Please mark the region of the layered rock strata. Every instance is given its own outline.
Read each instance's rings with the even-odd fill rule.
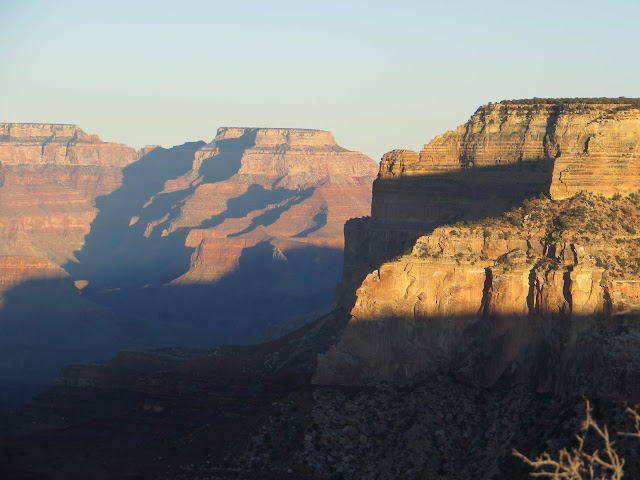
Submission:
[[[176,169],[150,179],[142,165],[154,152],[126,169],[122,188],[99,200],[100,211],[81,251],[77,253],[79,264],[68,267],[75,278],[89,281],[85,292],[97,301],[131,305],[141,314],[158,314],[168,321],[183,324],[185,318],[214,329],[206,336],[198,335],[198,348],[211,345],[212,340],[246,343],[261,331],[291,317],[306,318],[315,311],[324,311],[333,304],[334,291],[342,270],[343,228],[348,218],[369,213],[371,185],[378,167],[374,161],[359,153],[349,151],[337,145],[330,132],[293,129],[221,128],[214,140],[208,145],[192,145],[179,160],[171,163]],[[114,301],[100,292],[117,290]]]
[[[467,124],[434,140],[419,153],[397,150],[384,156],[373,191],[372,218],[351,221],[346,229],[345,265],[356,265],[356,272],[344,273],[339,299],[351,309],[351,319],[338,345],[321,357],[314,381],[319,384],[372,385],[383,380],[407,385],[439,373],[453,374],[465,382],[484,387],[502,383],[526,383],[541,391],[574,391],[587,385],[599,394],[639,396],[638,363],[631,360],[636,327],[620,332],[619,325],[633,320],[640,307],[640,275],[636,234],[637,196],[621,197],[640,187],[640,111],[630,106],[576,102],[572,104],[498,104],[480,108]],[[526,200],[542,192],[553,200]],[[503,218],[478,220],[510,211]],[[415,234],[420,227],[426,235]]]
[[[476,220],[496,215],[520,205],[524,199],[544,193],[555,199],[569,198],[582,190],[611,197],[615,193],[626,194],[636,191],[640,182],[640,113],[637,103],[603,99],[601,104],[590,100],[566,102],[532,101],[503,102],[480,107],[467,123],[450,132],[437,136],[418,153],[407,150],[395,150],[383,156],[378,177],[374,183],[371,219],[364,220],[366,225],[351,225],[350,231],[385,229],[388,236],[400,238],[416,228],[416,223],[421,222],[422,234],[437,226],[462,220]],[[380,240],[376,246],[361,244],[347,236],[345,264],[357,265],[343,280],[340,296],[346,309],[352,305],[356,289],[369,271],[368,266],[381,263],[402,253],[411,246],[399,241]],[[349,258],[349,252],[365,248],[380,253],[365,262]],[[382,227],[374,226],[380,219],[388,220]]]
[[[624,392],[640,396],[640,363],[631,360],[635,330],[616,334],[617,325],[628,322],[640,312],[640,251],[636,234],[639,196],[610,200],[589,196],[578,196],[561,202],[537,200],[498,219],[439,228],[417,240],[411,253],[385,263],[368,275],[358,290],[350,321],[338,345],[320,357],[316,383],[373,384],[382,381],[409,384],[438,373],[452,373],[465,382],[484,387],[503,381],[531,384],[536,389],[558,393],[585,384],[583,376],[589,375],[598,389],[611,394]],[[600,347],[616,341],[622,345],[614,352]]]
[[[287,250],[309,246],[343,249],[343,226],[347,219],[368,213],[371,184],[377,170],[376,163],[360,153],[348,151],[337,145],[331,133],[317,130],[220,128],[214,141],[196,152],[192,168],[181,177],[166,184],[164,189],[144,207],[152,210],[156,201],[161,202],[164,195],[184,195],[183,199],[176,210],[146,222],[145,236],[186,234],[185,246],[194,248],[189,271],[178,279],[177,283],[190,283],[216,280],[236,269],[243,250],[264,241],[274,244],[274,255]]]
[[[389,151],[383,158],[378,179],[375,184],[372,211],[372,217],[437,219],[476,216],[487,216],[499,213],[533,193],[543,192],[555,199],[569,198],[582,190],[607,196],[636,192],[640,179],[640,109],[624,108],[617,104],[597,104],[576,102],[564,104],[521,104],[499,103],[480,107],[467,123],[434,139],[418,153],[402,150]]]
[[[124,145],[103,142],[95,135],[89,135],[75,125],[33,124],[20,124],[2,123],[0,127],[0,203],[2,207],[0,214],[0,255],[33,255],[51,259],[60,265],[73,258],[73,252],[82,247],[84,238],[89,232],[90,224],[96,215],[95,198],[110,193],[121,185],[122,168],[138,159],[139,155],[135,150]]]

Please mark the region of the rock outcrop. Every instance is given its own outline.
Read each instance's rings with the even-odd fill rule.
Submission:
[[[352,307],[350,321],[337,345],[321,357],[314,381],[319,384],[372,385],[384,380],[406,385],[440,373],[451,374],[469,384],[485,387],[503,383],[524,383],[537,390],[557,393],[589,391],[601,395],[640,398],[640,364],[632,359],[638,333],[633,319],[640,311],[640,261],[636,235],[638,196],[624,196],[640,188],[640,110],[615,104],[523,104],[516,102],[481,107],[467,124],[434,140],[419,153],[395,150],[384,156],[374,188],[371,218],[350,221],[346,228],[345,265],[356,265],[356,272],[345,272],[339,297],[345,307]],[[524,199],[539,194],[550,195],[537,200]],[[621,323],[633,325],[620,331]]]
[[[534,193],[544,192],[554,199],[569,198],[582,190],[611,197],[614,193],[628,194],[636,191],[640,180],[640,108],[624,108],[620,104],[572,103],[512,103],[506,102],[480,107],[467,123],[448,133],[438,136],[423,148],[419,154],[411,151],[398,150],[387,153],[381,163],[379,177],[375,184],[372,211],[372,217],[407,218],[431,220],[483,217],[501,213]]]

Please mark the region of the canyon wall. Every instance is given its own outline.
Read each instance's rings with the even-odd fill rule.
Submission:
[[[371,219],[353,221],[349,231],[358,232],[374,229],[388,231],[376,245],[364,245],[347,235],[345,263],[354,266],[344,277],[340,291],[341,305],[348,308],[353,304],[355,291],[370,268],[403,253],[411,246],[399,240],[417,228],[426,233],[436,226],[458,221],[475,220],[497,215],[521,204],[524,199],[543,193],[557,200],[570,197],[583,190],[609,197],[616,193],[627,194],[636,191],[640,180],[640,110],[620,103],[567,102],[562,104],[520,101],[491,104],[479,108],[467,123],[450,132],[437,136],[418,153],[407,150],[395,150],[384,155],[373,188]],[[380,254],[364,262],[350,257],[350,251],[374,250]],[[418,239],[414,233],[410,241]]]
[[[150,146],[137,151],[124,145],[104,142],[74,125],[0,123],[0,332],[5,340],[0,357],[0,378],[5,384],[43,382],[65,363],[102,359],[122,349],[159,347],[179,345],[210,348],[222,342],[248,343],[269,327],[276,335],[290,330],[330,309],[342,268],[343,226],[348,218],[370,213],[371,185],[379,166],[369,158],[338,146],[329,131],[292,129],[220,128],[213,142],[192,142],[166,149]],[[0,394],[0,403],[13,403],[14,394]]]
[[[378,168],[376,163],[362,154],[349,151],[337,145],[331,133],[317,130],[242,128],[222,127],[210,144],[185,144],[177,160],[177,146],[172,154],[156,149],[124,170],[122,187],[97,201],[99,212],[81,250],[77,254],[78,262],[66,266],[74,278],[87,282],[84,293],[100,303],[118,308],[127,304],[139,315],[157,314],[167,323],[183,325],[185,318],[199,324],[198,331],[178,340],[182,343],[196,341],[199,348],[219,341],[245,343],[254,339],[263,330],[295,317],[302,321],[315,312],[324,312],[331,307],[342,268],[344,223],[350,217],[366,215],[370,210],[371,185]],[[147,172],[152,165],[167,165],[166,171],[152,177]],[[290,322],[290,329],[300,323]]]
[[[0,215],[0,255],[33,255],[51,259],[60,265],[74,257],[74,251],[82,247],[84,238],[89,232],[90,225],[97,213],[95,206],[96,197],[110,193],[121,185],[122,168],[138,159],[140,155],[135,150],[124,145],[102,142],[96,135],[88,135],[75,125],[33,124],[21,124],[1,123],[0,128]]]
[[[633,319],[640,308],[640,253],[637,249],[637,196],[632,195],[640,185],[640,110],[615,104],[497,104],[479,108],[468,123],[433,140],[418,153],[398,149],[385,155],[373,190],[372,217],[348,222],[344,263],[355,267],[345,272],[338,297],[344,307],[351,308],[351,319],[337,345],[320,357],[314,382],[318,384],[373,385],[385,380],[406,386],[439,373],[451,374],[469,384],[486,387],[503,383],[525,383],[540,391],[575,392],[588,387],[600,394],[640,396],[640,380],[632,353],[638,333]],[[542,194],[550,196],[535,200],[526,199]]]
[[[543,192],[555,199],[569,198],[582,190],[607,196],[636,192],[640,177],[638,159],[640,152],[640,109],[623,108],[617,104],[572,103],[568,104],[519,104],[497,103],[479,108],[467,123],[450,132],[438,136],[417,153],[400,149],[387,153],[382,160],[378,179],[375,183],[372,217],[407,218],[437,220],[444,217],[453,220],[490,216],[510,208],[533,193]]]

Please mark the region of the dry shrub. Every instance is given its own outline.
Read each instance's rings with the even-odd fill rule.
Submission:
[[[592,409],[587,399],[586,404],[586,418],[582,423],[581,434],[576,436],[578,447],[569,451],[565,448],[558,451],[557,458],[553,458],[549,453],[545,452],[533,460],[514,449],[512,453],[526,464],[533,468],[532,477],[554,480],[622,480],[625,460],[619,456],[614,447],[615,443],[611,438],[606,425],[601,428],[592,417]],[[637,409],[627,407],[625,411],[631,418],[634,423],[635,431],[627,432],[618,432],[619,436],[631,437],[640,439],[640,415]],[[601,445],[601,449],[595,449],[591,453],[587,452],[585,443],[590,433],[594,433],[597,440]]]

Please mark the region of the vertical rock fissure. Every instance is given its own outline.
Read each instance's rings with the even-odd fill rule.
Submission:
[[[535,267],[530,270],[529,275],[528,295],[526,299],[529,315],[535,315],[536,313],[535,291],[536,275],[536,271]]]
[[[571,285],[572,287],[571,273],[574,267],[569,267],[563,275],[563,294],[568,310],[567,312],[563,307],[563,313],[567,315],[571,315],[572,309],[572,296]]]
[[[613,309],[613,303],[609,289],[607,283],[603,281],[601,285],[603,289],[603,312],[606,318],[612,315]]]
[[[487,267],[485,270],[485,280],[483,288],[483,292],[481,306],[478,313],[483,318],[487,318],[489,315],[492,292],[493,274],[491,268]]]
[[[556,129],[560,112],[560,105],[554,105],[550,111],[547,118],[544,140],[543,141],[543,145],[545,156],[550,159],[555,160],[559,155],[559,147],[556,142]]]

